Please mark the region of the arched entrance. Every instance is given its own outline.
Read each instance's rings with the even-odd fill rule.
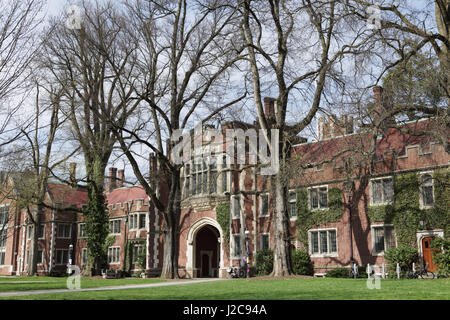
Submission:
[[[197,271],[197,277],[217,277],[219,268],[219,241],[220,235],[217,229],[212,226],[208,225],[200,229],[197,233],[195,241],[195,268]]]
[[[222,239],[223,239],[221,227],[214,219],[208,218],[202,218],[194,223],[189,230],[187,240],[187,262],[186,267],[187,275],[192,278],[201,277],[221,277],[221,269],[223,269],[223,258]]]

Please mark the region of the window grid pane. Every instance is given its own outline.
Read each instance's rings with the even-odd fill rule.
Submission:
[[[431,186],[424,186],[423,188],[422,186],[423,194],[423,205],[428,206],[432,206],[434,203],[433,191],[433,187]]]
[[[312,253],[319,253],[319,245],[318,232],[312,232],[311,235],[311,245]]]
[[[6,229],[2,229],[4,230],[0,230],[0,248],[6,247],[7,231]]]
[[[262,235],[261,238],[261,250],[264,250],[269,249],[269,236],[267,235]]]
[[[320,203],[319,201],[320,207],[321,208],[327,208],[328,206],[327,192],[327,188],[320,188],[319,191],[319,197]]]
[[[337,251],[337,245],[336,232],[335,230],[331,230],[329,231],[328,231],[330,247],[330,253],[336,253]]]
[[[293,202],[289,203],[289,211],[290,217],[297,217],[297,212],[296,203],[291,203]]]
[[[222,192],[226,192],[228,191],[227,178],[227,173],[226,171],[222,171],[221,173],[222,185]]]
[[[267,216],[268,214],[268,195],[262,195],[261,198],[261,216]]]
[[[384,199],[383,199],[385,203],[392,202],[393,198],[393,184],[392,179],[385,179],[387,180],[383,180],[383,193]]]
[[[140,221],[139,228],[141,229],[145,229],[146,227],[146,216],[145,214],[141,214],[140,217]]]
[[[378,228],[374,228],[375,238],[375,250],[377,253],[385,251],[384,250],[384,232],[383,227],[376,227]]]
[[[235,197],[233,201],[234,201],[233,207],[234,217],[240,217],[240,201],[238,197]]]
[[[312,189],[310,190],[310,194],[311,208],[313,209],[317,209],[318,207],[318,202],[319,204],[318,198],[317,191],[316,189]]]
[[[210,171],[210,184],[209,182],[210,189],[210,193],[217,193],[217,172],[215,171]]]
[[[372,181],[372,202],[375,204],[382,203],[382,188],[381,181]]]
[[[238,235],[234,235],[233,240],[234,238],[234,256],[236,257],[240,256],[241,252],[240,240],[240,236]]]
[[[327,233],[327,232],[328,231],[320,231],[320,253],[328,253]]]
[[[386,250],[393,249],[391,248],[396,248],[395,236],[395,232],[393,227],[385,227],[385,232],[386,246]]]

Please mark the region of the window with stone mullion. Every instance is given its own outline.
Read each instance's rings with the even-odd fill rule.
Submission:
[[[212,157],[209,166],[209,185],[209,193],[217,193],[217,175],[218,177],[217,170],[217,165],[216,158]]]
[[[431,175],[427,174],[426,174],[422,176],[422,187],[421,185],[422,193],[422,201],[424,206],[431,206],[434,204],[433,187],[433,181]]]

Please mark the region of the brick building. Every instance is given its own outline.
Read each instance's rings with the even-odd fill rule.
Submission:
[[[391,127],[393,119],[380,120],[385,107],[382,88],[374,87],[375,103],[371,111],[374,121],[380,124],[380,130],[374,134],[373,130],[361,128],[355,133],[353,118],[343,116],[318,120],[318,141],[309,143],[299,136],[292,141],[291,164],[286,174],[289,179],[289,193],[287,207],[290,219],[291,242],[294,249],[308,249],[316,273],[323,273],[338,266],[348,266],[353,262],[363,265],[384,263],[384,251],[400,244],[415,245],[424,262],[432,263],[429,242],[432,237],[448,237],[449,207],[448,183],[443,183],[441,177],[448,179],[450,159],[449,154],[430,132],[441,130],[448,135],[448,128],[437,128],[434,120],[425,120],[408,123],[397,129]],[[236,157],[222,161],[227,155],[225,147],[228,137],[215,141],[219,145],[213,157],[192,153],[181,172],[182,197],[179,236],[179,275],[189,277],[225,277],[228,266],[237,265],[245,254],[247,242],[250,253],[273,247],[272,220],[273,193],[270,186],[270,177],[261,175],[258,168],[238,163]],[[123,187],[124,172],[110,167],[106,191],[110,221],[110,233],[115,236],[108,250],[108,261],[111,269],[138,271],[142,266],[138,264],[138,257],[144,252],[146,274],[156,275],[161,271],[163,256],[163,217],[154,207],[141,187]],[[41,273],[63,269],[68,260],[68,248],[72,243],[74,264],[84,267],[86,263],[86,243],[83,239],[83,216],[69,211],[47,210],[43,222],[43,236],[39,244],[43,255],[39,269]],[[21,274],[26,271],[27,229],[24,212],[8,222],[6,241],[0,242],[0,274]],[[47,200],[64,207],[81,206],[86,202],[86,192],[61,185],[50,184]],[[228,129],[258,129],[258,123],[231,122],[220,127],[222,134]],[[269,123],[276,107],[273,99],[265,98],[265,113]],[[409,181],[409,207],[402,207],[401,199],[406,198],[400,186],[403,181]],[[158,168],[155,158],[150,158],[150,175],[158,175]],[[163,197],[168,191],[162,182],[156,191]],[[0,207],[2,213],[8,212],[6,203]]]

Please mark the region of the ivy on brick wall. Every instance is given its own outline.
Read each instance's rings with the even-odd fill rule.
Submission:
[[[220,204],[216,206],[216,218],[220,226],[221,226],[224,238],[226,251],[229,256],[230,238],[230,206],[229,202],[224,204]]]
[[[297,191],[297,208],[298,212],[297,223],[297,229],[298,239],[307,249],[308,245],[308,230],[318,226],[340,221],[344,212],[342,194],[342,190],[337,187],[328,188],[328,209],[324,210],[310,210],[308,204],[308,191],[304,189]]]
[[[130,240],[129,242],[128,240],[125,246],[125,260],[124,271],[128,273],[131,271],[131,253],[130,253],[132,248]]]
[[[442,228],[445,232],[445,238],[450,240],[450,170],[444,171],[436,171],[433,176],[434,180],[434,186],[435,204],[432,210],[427,211],[425,215],[425,223],[430,223],[434,224],[438,228]]]
[[[420,177],[418,173],[411,173],[395,176],[394,181],[394,200],[393,205],[377,206],[368,206],[367,211],[370,222],[381,222],[393,224],[396,232],[398,245],[415,246],[417,231],[437,228],[445,230],[445,236],[449,238],[450,204],[450,196],[449,183],[450,181],[449,172],[438,171],[433,174],[435,203],[432,209],[420,209]]]
[[[382,205],[378,206],[369,206],[367,209],[367,213],[369,218],[371,222],[381,222],[392,223],[394,208],[392,205]]]

